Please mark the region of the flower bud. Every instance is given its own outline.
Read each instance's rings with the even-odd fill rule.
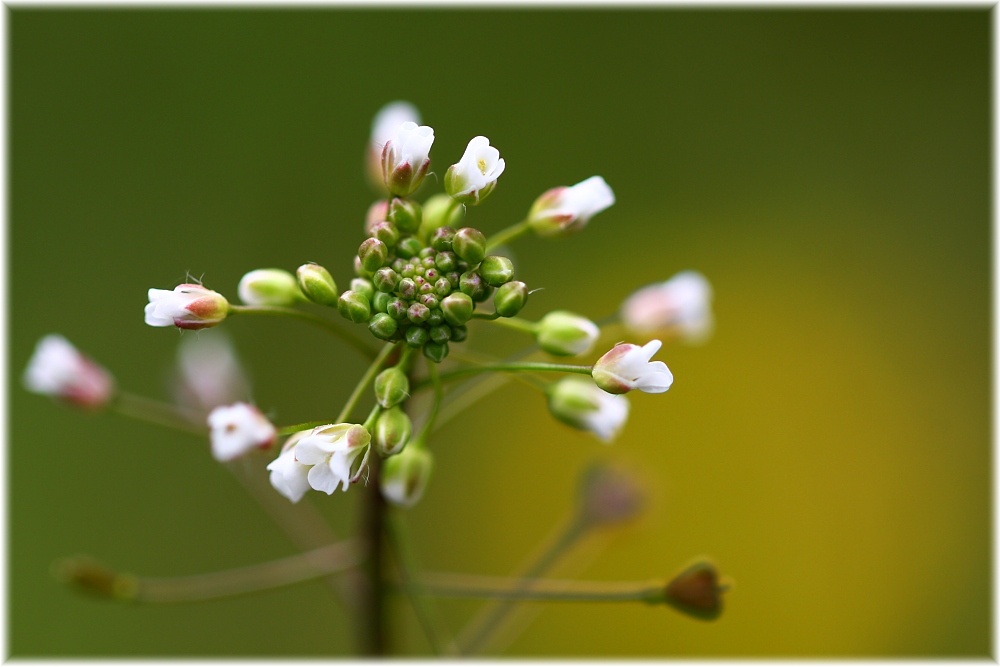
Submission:
[[[428,126],[419,126],[413,122],[405,122],[395,128],[392,136],[384,146],[381,159],[384,183],[390,192],[399,197],[406,197],[415,191],[421,184],[429,168],[429,152],[434,140],[433,129]]]
[[[285,306],[291,305],[302,299],[302,295],[295,277],[288,272],[281,269],[258,269],[245,274],[239,282],[238,291],[241,300],[247,305],[262,305]]]
[[[447,324],[443,324],[436,325],[430,328],[429,333],[430,340],[436,343],[445,343],[451,339],[451,329]]]
[[[62,336],[50,333],[39,341],[24,373],[23,384],[30,391],[55,398],[77,407],[95,410],[105,407],[114,395],[115,385],[113,377],[102,367],[80,352]]]
[[[447,225],[434,230],[430,236],[429,243],[432,248],[440,252],[452,251],[452,244],[455,234],[455,229]]]
[[[711,562],[699,561],[690,566],[672,579],[667,585],[664,592],[664,601],[679,611],[703,620],[713,620],[721,614],[723,608],[721,595],[729,588],[728,584],[720,583],[717,570]]]
[[[486,283],[494,287],[498,287],[512,280],[514,273],[514,269],[513,264],[509,258],[501,256],[488,256],[483,259],[479,271]]]
[[[377,401],[383,408],[391,408],[401,403],[409,397],[409,381],[405,372],[397,367],[392,367],[382,371],[376,378],[374,382],[374,389]]]
[[[376,313],[369,321],[369,331],[376,337],[383,340],[387,340],[391,339],[398,329],[398,322],[386,313]]]
[[[397,128],[405,122],[410,121],[419,125],[421,118],[418,110],[410,103],[403,101],[396,101],[387,104],[381,108],[372,121],[371,132],[367,155],[367,170],[368,178],[373,188],[383,192],[385,187],[381,159],[382,153],[385,145],[394,135]],[[385,220],[384,214],[379,220]]]
[[[519,313],[526,304],[529,293],[525,283],[518,281],[512,281],[503,285],[498,289],[494,298],[494,303],[495,311],[502,317],[513,317]]]
[[[374,298],[376,291],[372,281],[364,278],[354,278],[350,284],[350,289],[362,294],[370,301]]]
[[[379,292],[390,293],[396,291],[399,281],[399,276],[392,268],[384,267],[375,272],[373,279],[373,283],[375,287]]]
[[[427,329],[419,326],[413,326],[405,331],[405,338],[408,345],[413,348],[419,348],[425,345],[429,339],[429,335]]]
[[[382,495],[391,504],[404,507],[411,507],[419,501],[424,492],[433,468],[433,458],[430,452],[422,446],[415,444],[404,449],[401,453],[384,461],[379,483]]]
[[[455,271],[458,260],[457,255],[449,250],[440,252],[435,257],[435,267],[440,271],[446,274]]]
[[[409,440],[412,432],[412,424],[410,419],[402,409],[397,406],[382,412],[379,416],[374,427],[373,440],[376,450],[382,457],[390,457],[399,453],[405,446]]]
[[[485,292],[487,286],[480,275],[472,270],[462,274],[459,281],[459,287],[461,292],[469,296],[475,301]]]
[[[388,301],[385,312],[398,321],[404,321],[407,317],[407,312],[408,304],[397,296]]]
[[[449,295],[442,300],[440,305],[445,321],[452,325],[463,325],[471,319],[475,306],[471,297],[462,292],[456,292]]]
[[[148,294],[149,303],[144,307],[145,323],[151,326],[175,326],[182,329],[196,330],[218,325],[227,316],[229,309],[229,302],[219,293],[194,284],[182,284],[171,290],[149,289]]]
[[[497,149],[491,146],[488,139],[482,136],[477,136],[470,141],[460,161],[449,168],[445,174],[444,183],[446,192],[458,202],[469,205],[475,205],[487,197],[494,189],[497,180],[504,170],[505,164]]]
[[[359,323],[368,321],[371,315],[371,306],[369,300],[363,293],[353,290],[348,290],[341,295],[338,301],[338,310],[341,315],[355,323]]]
[[[444,323],[444,318],[443,313],[439,307],[435,308],[431,308],[429,316],[425,324],[429,327],[433,327],[438,326]]]
[[[388,313],[388,305],[392,300],[394,298],[392,294],[381,292],[377,292],[374,299],[371,302],[373,311],[380,313]]]
[[[387,220],[388,208],[388,204],[385,199],[380,199],[372,204],[367,211],[366,216],[364,229],[366,236],[371,236],[371,232],[374,226],[379,223]]]
[[[673,375],[662,361],[650,362],[651,357],[660,349],[662,343],[658,340],[654,340],[641,347],[633,344],[619,344],[603,356],[594,364],[592,376],[598,386],[605,391],[612,394],[621,394],[636,389],[649,393],[662,393],[668,390],[673,383]]]
[[[426,306],[419,303],[415,303],[410,306],[407,312],[408,319],[414,324],[421,324],[427,321],[430,315],[430,309]]]
[[[474,228],[468,227],[457,230],[452,241],[453,250],[459,257],[467,262],[472,266],[479,264],[485,258],[486,244],[486,239],[482,232]]]
[[[367,238],[361,245],[358,251],[358,257],[360,258],[362,267],[367,271],[374,273],[385,264],[388,257],[388,247],[381,241],[374,238]]]
[[[386,216],[386,220],[394,224],[400,233],[411,235],[418,231],[422,222],[422,211],[421,207],[417,202],[406,199],[394,198],[388,208]]]
[[[589,378],[574,376],[569,376],[550,385],[547,391],[549,400],[548,407],[553,416],[561,422],[579,430],[591,432],[600,439],[609,443],[616,438],[625,424],[629,411],[629,403],[625,397],[612,395],[603,391]]]
[[[441,342],[439,343],[432,340],[426,343],[423,348],[423,353],[426,358],[437,363],[439,363],[445,359],[449,352],[449,347],[447,342]]]
[[[537,341],[541,348],[551,354],[559,356],[574,356],[583,355],[589,352],[598,339],[600,331],[596,324],[581,316],[565,311],[554,311],[547,314],[537,325]]]
[[[387,247],[392,248],[397,244],[400,238],[400,232],[393,223],[386,221],[382,221],[373,225],[369,232],[369,236],[383,242]]]
[[[361,262],[361,257],[355,256],[353,260],[353,264],[356,275],[362,278],[371,278],[372,273],[364,268]]]
[[[307,263],[297,268],[297,276],[299,288],[310,301],[323,305],[330,306],[336,305],[338,298],[337,287],[329,272],[322,266],[312,263]]]
[[[395,250],[399,256],[406,259],[412,258],[418,255],[423,246],[419,239],[412,236],[401,238]]]
[[[571,187],[561,187],[550,190],[539,197],[533,205],[528,216],[529,225],[540,236],[558,237],[570,235],[582,229],[593,216],[614,204],[616,198],[607,183],[600,176],[594,176]]]

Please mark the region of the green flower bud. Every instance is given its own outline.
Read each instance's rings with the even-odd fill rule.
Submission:
[[[286,306],[291,305],[304,298],[299,288],[296,278],[290,273],[281,269],[259,269],[246,273],[239,282],[238,291],[241,300],[247,305],[261,305]]]
[[[375,238],[369,238],[364,241],[359,248],[358,253],[362,266],[366,271],[375,272],[385,264],[388,258],[388,247],[381,241]]]
[[[430,236],[429,242],[432,248],[440,252],[448,251],[452,251],[452,245],[455,234],[454,228],[448,226],[444,226],[434,230]]]
[[[451,336],[451,328],[446,324],[441,324],[433,327],[429,331],[430,340],[436,343],[444,343],[450,340]]]
[[[396,247],[396,252],[400,257],[408,259],[417,256],[420,251],[423,247],[422,243],[416,238],[412,236],[401,238]]]
[[[498,287],[512,280],[514,273],[514,269],[513,264],[509,258],[501,256],[488,256],[483,259],[479,271],[486,283],[494,287]]]
[[[444,298],[441,303],[441,309],[443,313],[445,321],[452,325],[458,326],[463,325],[471,319],[475,306],[471,297],[464,293],[460,292],[456,292]]]
[[[459,326],[451,325],[451,336],[450,340],[453,342],[461,342],[467,339],[467,326]]]
[[[423,348],[423,353],[426,358],[437,363],[439,363],[445,359],[449,352],[448,342],[440,342],[428,341]]]
[[[392,268],[384,267],[375,272],[373,279],[374,287],[381,292],[388,293],[396,291],[400,279],[398,274]]]
[[[329,272],[322,266],[312,263],[307,263],[297,268],[297,278],[299,287],[308,299],[321,305],[332,306],[337,304],[338,296],[337,287]]]
[[[433,458],[430,452],[415,442],[397,455],[385,460],[379,480],[380,490],[386,501],[396,506],[411,507],[419,501],[425,490],[433,468]]]
[[[501,286],[497,291],[494,301],[494,306],[497,313],[502,317],[514,317],[525,306],[528,298],[528,289],[524,282],[517,281],[511,281]]]
[[[388,310],[388,304],[393,299],[393,295],[383,292],[377,292],[372,302],[372,307],[374,311],[381,313],[386,313]]]
[[[452,246],[453,251],[461,258],[471,265],[477,265],[484,259],[486,250],[486,238],[479,230],[469,227],[465,227],[457,231],[453,237]]]
[[[422,248],[418,254],[418,256],[421,260],[426,260],[428,258],[433,258],[436,254],[436,250],[433,248],[428,246],[423,248]],[[425,261],[424,266],[427,267],[428,265],[426,261]],[[433,266],[433,261],[429,265],[429,266]]]
[[[338,309],[341,315],[355,323],[359,323],[367,321],[371,315],[371,307],[368,298],[361,292],[352,290],[348,290],[341,295],[338,301]]]
[[[372,273],[364,268],[361,262],[361,258],[355,255],[354,260],[354,268],[356,275],[362,278],[371,278]]]
[[[423,220],[419,234],[424,238],[429,238],[435,229],[446,226],[457,228],[465,216],[465,207],[460,205],[453,205],[453,200],[446,194],[437,194],[427,199],[424,204],[423,213]]]
[[[452,291],[452,284],[445,278],[438,278],[434,284],[434,294],[437,296],[442,298],[448,296]]]
[[[585,354],[590,351],[598,339],[600,331],[596,324],[584,317],[565,311],[554,311],[549,313],[537,323],[536,334],[537,341],[541,348],[551,354],[559,356],[576,356]]]
[[[405,234],[413,234],[420,228],[422,220],[422,212],[421,207],[417,202],[406,199],[394,198],[389,206],[386,219],[395,225],[399,231]]]
[[[487,301],[494,292],[494,287],[484,284],[482,291],[478,294],[472,297],[475,302],[480,303]]]
[[[402,409],[398,406],[382,412],[376,421],[372,441],[377,452],[383,457],[390,457],[402,451],[410,438],[412,431],[412,424],[410,419]]]
[[[413,326],[405,331],[405,338],[408,345],[413,348],[419,348],[425,345],[429,339],[428,331],[424,328],[419,326]]]
[[[477,296],[481,296],[485,290],[487,286],[480,275],[472,270],[462,274],[459,281],[459,287],[461,292],[471,297],[476,300]]]
[[[433,294],[429,293],[421,295],[418,299],[418,302],[422,304],[431,310],[438,308],[440,302],[438,298]]]
[[[398,328],[398,323],[386,313],[377,313],[369,320],[369,330],[374,336],[383,340],[389,340],[396,332]]]
[[[397,297],[389,299],[385,312],[398,321],[406,320],[407,316],[407,312],[408,304],[403,300]]]
[[[371,281],[364,278],[354,278],[350,284],[350,289],[361,293],[370,301],[373,299],[376,292],[373,284]]]
[[[419,303],[415,303],[410,306],[407,312],[408,319],[415,324],[421,324],[425,322],[430,315],[430,309]]]
[[[435,265],[438,270],[444,273],[453,272],[457,265],[457,256],[454,252],[448,251],[442,251],[435,258]]]
[[[416,297],[418,288],[416,282],[411,278],[404,278],[398,282],[398,290],[402,297],[406,299],[412,299]]]
[[[439,307],[437,308],[431,309],[430,314],[425,324],[429,327],[432,327],[440,325],[444,323],[444,318],[443,313]]]
[[[384,370],[377,376],[374,382],[374,389],[377,401],[384,408],[391,408],[401,403],[409,397],[409,381],[405,373],[397,367],[393,367]]]
[[[383,221],[377,223],[371,227],[369,234],[372,238],[378,239],[388,247],[394,247],[398,242],[400,238],[400,233],[393,223],[387,221]]]

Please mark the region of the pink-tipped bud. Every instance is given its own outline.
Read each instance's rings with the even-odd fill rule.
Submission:
[[[23,376],[24,387],[35,393],[51,396],[76,407],[95,410],[104,407],[112,398],[115,388],[114,379],[105,369],[81,353],[62,336],[50,334],[39,341]]]
[[[225,297],[216,292],[195,284],[181,284],[172,290],[150,289],[148,293],[149,302],[145,308],[145,322],[151,326],[175,326],[182,329],[196,330],[218,325],[228,314],[229,304]]]
[[[392,194],[401,197],[406,197],[415,191],[421,184],[429,168],[429,152],[434,140],[433,129],[428,126],[419,126],[413,122],[404,122],[395,129],[392,137],[385,143],[381,158],[384,183]]]

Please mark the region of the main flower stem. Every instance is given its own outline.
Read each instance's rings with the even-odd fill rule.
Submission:
[[[340,327],[328,320],[310,313],[292,308],[277,306],[251,306],[230,304],[229,315],[240,314],[249,314],[295,318],[326,330],[353,347],[368,358],[376,357],[376,351],[366,341],[349,331]]]
[[[440,382],[446,382],[467,375],[488,372],[555,372],[591,375],[593,367],[539,362],[509,362],[466,367],[457,369],[440,374]],[[430,379],[424,379],[414,384],[413,392],[426,387],[429,383]]]
[[[339,414],[336,419],[336,423],[341,423],[348,419],[364,392],[382,368],[386,360],[392,352],[397,343],[387,343],[377,355],[358,383]]]
[[[487,239],[486,248],[487,252],[499,246],[513,241],[529,232],[530,228],[528,218],[497,233]]]
[[[381,657],[387,654],[384,600],[385,594],[383,574],[384,568],[383,539],[385,512],[385,502],[381,494],[378,483],[381,464],[380,458],[376,455],[371,457],[369,464],[369,479],[361,519],[361,529],[368,556],[365,566],[366,577],[363,594],[360,599],[360,609],[363,629],[362,634],[362,654],[371,657]]]

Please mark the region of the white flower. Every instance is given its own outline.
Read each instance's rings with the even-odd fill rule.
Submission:
[[[562,379],[552,385],[548,391],[550,412],[560,421],[579,430],[589,431],[605,442],[610,442],[617,437],[627,421],[630,406],[628,400],[623,396],[614,396],[600,389],[592,380],[582,377],[571,376]]]
[[[445,176],[445,189],[452,198],[465,204],[477,204],[492,192],[499,177],[504,172],[505,164],[496,148],[491,146],[488,138],[478,135],[470,141],[460,161],[449,168]]]
[[[540,235],[545,236],[565,235],[578,231],[584,227],[594,215],[608,208],[615,203],[614,193],[601,176],[593,176],[571,187],[559,187],[548,191],[539,197],[533,205],[528,217],[530,226]]]
[[[664,282],[647,286],[633,293],[622,305],[621,317],[627,327],[637,333],[663,332],[676,335],[688,343],[701,343],[710,336],[713,328],[713,316],[711,308],[712,290],[710,283],[702,274],[694,271],[683,271]]]
[[[226,317],[229,307],[228,301],[219,293],[194,284],[181,284],[172,290],[150,289],[148,293],[149,302],[145,308],[145,323],[151,326],[176,326],[182,329],[200,329],[217,325]]]
[[[427,172],[430,163],[429,152],[434,140],[434,132],[430,126],[419,126],[413,122],[404,122],[396,127],[392,135],[384,145],[381,157],[383,179],[386,186],[392,194],[405,198],[418,188]]]
[[[277,435],[274,425],[253,406],[245,403],[237,403],[232,405],[216,407],[208,416],[207,422],[211,430],[210,437],[213,456],[220,461],[230,461],[242,456],[255,448],[267,448],[273,444]]]
[[[567,311],[552,311],[544,316],[537,324],[536,337],[539,346],[548,353],[559,356],[579,356],[588,353],[599,338],[600,330],[596,324],[588,319]]]
[[[433,455],[419,443],[413,443],[406,446],[402,452],[385,460],[379,482],[382,495],[391,504],[404,507],[410,507],[416,504],[423,495],[433,467]]]
[[[81,353],[61,335],[51,334],[39,340],[23,376],[23,384],[29,391],[57,398],[78,407],[99,408],[107,404],[114,392],[114,380],[106,370]]]
[[[177,403],[198,411],[207,412],[221,405],[228,405],[246,398],[250,394],[249,382],[233,347],[228,338],[219,330],[204,332],[197,336],[183,336],[178,348],[175,390],[175,399]]]
[[[312,431],[301,431],[289,437],[282,449],[280,456],[269,464],[266,469],[270,471],[270,482],[277,491],[294,503],[298,502],[311,487],[308,481],[308,474],[312,467],[301,463],[295,459],[295,445],[300,440]]]
[[[370,435],[364,427],[356,424],[341,423],[322,426],[316,428],[298,441],[295,447],[295,459],[300,463],[311,467],[307,476],[308,482],[313,489],[332,494],[340,484],[345,492],[351,483],[359,479],[365,468],[370,450]],[[363,458],[357,463],[358,456]]]
[[[661,348],[662,344],[660,340],[652,340],[642,347],[631,344],[619,344],[599,359],[593,367],[592,376],[598,386],[605,391],[612,394],[621,394],[636,389],[649,393],[663,393],[669,389],[673,381],[673,375],[662,361],[650,362],[651,357]]]

